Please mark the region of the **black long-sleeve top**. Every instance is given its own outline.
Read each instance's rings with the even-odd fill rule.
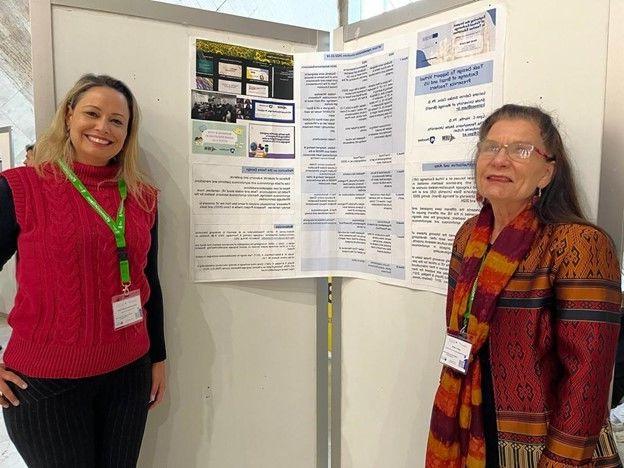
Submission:
[[[166,352],[164,336],[163,299],[157,268],[158,244],[158,220],[156,219],[150,232],[151,244],[147,257],[147,262],[145,273],[151,292],[150,296],[144,307],[148,311],[147,326],[150,343],[149,354],[152,362],[159,362],[166,359]],[[19,232],[19,227],[16,217],[12,192],[5,178],[0,177],[0,270],[17,250],[17,239]]]

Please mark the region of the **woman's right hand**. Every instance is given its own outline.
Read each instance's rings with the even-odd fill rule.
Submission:
[[[23,389],[27,389],[27,384],[16,374],[6,369],[3,364],[0,364],[0,404],[4,409],[9,408],[9,403],[15,406],[19,406],[19,401],[7,383],[7,382],[11,382]]]

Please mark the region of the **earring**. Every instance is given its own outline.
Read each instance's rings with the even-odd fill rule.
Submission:
[[[483,204],[485,199],[484,198],[481,194],[477,192],[476,195],[476,199],[477,203],[482,204]]]
[[[532,206],[536,206],[538,204],[542,194],[542,188],[540,187],[537,188],[537,193],[533,195],[532,200]]]

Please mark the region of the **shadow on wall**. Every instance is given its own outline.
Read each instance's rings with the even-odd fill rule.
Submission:
[[[214,410],[209,390],[215,353],[215,345],[210,328],[203,312],[197,309],[197,304],[202,304],[197,284],[190,283],[188,276],[176,275],[181,271],[188,272],[189,243],[164,244],[163,239],[175,239],[180,237],[179,231],[184,230],[183,238],[189,238],[189,210],[175,211],[171,207],[188,206],[186,195],[187,187],[178,187],[171,176],[171,170],[163,165],[156,155],[144,152],[141,157],[148,167],[148,174],[151,180],[157,181],[160,191],[159,200],[159,276],[163,287],[167,356],[168,387],[163,404],[149,414],[139,462],[139,466],[152,468],[177,466],[182,467],[203,466],[196,458],[204,439],[211,433]],[[183,449],[173,447],[172,444],[183,444]],[[202,353],[188,352],[201,349]],[[162,454],[168,454],[167,459],[162,459]],[[156,146],[162,147],[163,141]],[[150,138],[146,134],[141,138]]]

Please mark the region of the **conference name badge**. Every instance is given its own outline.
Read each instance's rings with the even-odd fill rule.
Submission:
[[[118,330],[137,323],[143,320],[140,292],[139,290],[135,290],[128,293],[112,297],[112,301],[114,324],[114,329]]]
[[[447,333],[444,345],[440,359],[441,363],[446,366],[465,375],[468,369],[470,353],[471,352],[472,344],[465,340],[453,335]]]

